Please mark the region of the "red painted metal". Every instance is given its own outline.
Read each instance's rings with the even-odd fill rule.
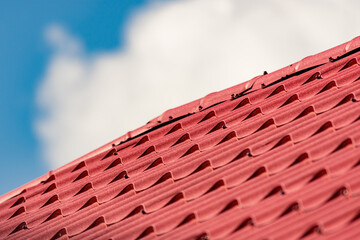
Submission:
[[[247,82],[219,92],[210,94],[203,98],[166,112],[143,126],[66,165],[47,174],[5,195],[0,198],[0,238],[19,239],[86,239],[137,239],[268,239],[327,238],[334,239],[360,236],[360,69],[358,59],[360,55],[360,37],[349,42],[269,74],[257,77]]]

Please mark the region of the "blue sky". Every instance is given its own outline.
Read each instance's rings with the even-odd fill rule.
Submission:
[[[98,1],[91,0],[81,1],[57,1],[56,5],[54,1],[0,1],[0,150],[1,154],[0,183],[0,195],[17,187],[45,173],[49,170],[42,160],[37,138],[33,127],[37,109],[35,101],[36,91],[50,57],[51,50],[44,40],[44,30],[50,23],[57,23],[61,24],[81,38],[88,52],[100,50],[110,50],[122,44],[121,32],[127,19],[133,10],[146,3],[146,0]]]
[[[0,1],[0,195],[44,174],[144,124],[164,111],[204,96],[209,93],[233,86],[261,74],[266,70],[270,72],[300,60],[305,57],[338,45],[359,35],[360,27],[356,23],[360,21],[359,9],[360,1],[352,0],[244,1],[234,0],[115,0],[99,1],[91,0],[67,1],[20,1]]]

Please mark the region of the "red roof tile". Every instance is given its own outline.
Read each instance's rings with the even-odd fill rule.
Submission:
[[[360,233],[360,69],[358,59],[360,55],[360,37],[319,54],[310,57],[270,74],[259,76],[247,82],[205,97],[169,111],[140,128],[129,133],[70,163],[5,195],[0,198],[0,238],[19,239],[113,238],[118,239],[186,239],[190,238],[207,239],[246,239],[253,238],[290,239],[303,237],[332,239],[358,237]]]

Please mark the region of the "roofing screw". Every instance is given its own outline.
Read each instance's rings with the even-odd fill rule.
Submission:
[[[254,156],[250,153],[252,152],[247,152],[247,154],[249,157],[253,157]]]
[[[300,205],[296,204],[292,206],[292,210],[297,211],[299,210],[299,206]]]
[[[209,240],[210,239],[208,235],[206,234],[204,234],[200,236],[199,240]]]
[[[169,119],[172,120],[174,118],[171,116],[169,116]]]
[[[263,75],[267,75],[268,73],[269,72],[265,71],[264,70]]]
[[[249,218],[248,223],[250,226],[254,226],[254,223],[252,219],[250,219]]]
[[[344,189],[341,189],[340,193],[342,194],[340,195],[346,196],[348,194],[348,190],[346,188],[342,188]]]
[[[201,111],[203,108],[204,107],[200,106],[197,108]]]
[[[113,155],[118,155],[117,151],[116,153],[115,151]]]
[[[28,229],[27,225],[25,224],[24,223],[23,228],[24,230]]]
[[[332,62],[335,60],[334,58],[330,57],[329,56],[329,61]]]
[[[351,102],[357,102],[355,98],[350,99],[353,101]]]
[[[316,77],[317,79],[321,79],[322,78],[321,74],[318,74]]]
[[[115,147],[115,144],[113,142],[112,147]]]
[[[143,208],[141,211],[142,214],[146,214],[146,212]]]
[[[129,177],[126,173],[124,176],[125,179],[128,179]]]
[[[315,232],[319,234],[323,233],[322,232],[321,228],[318,226],[317,225],[314,229],[314,233]]]

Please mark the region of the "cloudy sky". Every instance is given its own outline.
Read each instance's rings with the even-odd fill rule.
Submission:
[[[45,0],[0,2],[0,195],[72,160],[142,125],[166,110],[183,104],[208,94],[248,80],[266,70],[270,72],[349,40],[359,35],[360,31],[358,10],[360,5],[357,1],[288,1],[184,0],[153,1],[149,0],[79,1],[64,0],[55,5]]]

